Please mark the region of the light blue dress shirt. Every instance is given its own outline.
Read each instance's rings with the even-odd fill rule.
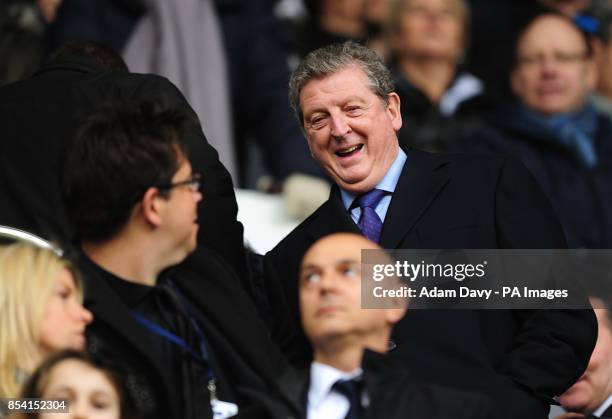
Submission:
[[[404,151],[400,148],[396,158],[383,178],[375,187],[375,189],[380,189],[389,192],[381,200],[375,209],[383,224],[392,198],[392,195],[395,190],[402,171],[407,160],[407,156]],[[358,195],[352,194],[342,189],[340,189],[341,196],[344,206],[348,211],[351,205],[357,197]],[[350,212],[351,217],[357,225],[361,214],[361,208],[355,206]]]

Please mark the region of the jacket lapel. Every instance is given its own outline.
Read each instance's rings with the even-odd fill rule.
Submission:
[[[385,218],[380,243],[383,248],[391,249],[399,248],[402,240],[413,227],[438,194],[450,179],[443,168],[449,163],[442,155],[426,153],[411,149],[407,154],[408,158],[402,172]]]
[[[310,225],[308,227],[308,234],[313,241],[330,234],[338,232],[352,232],[357,234],[361,234],[359,228],[353,221],[348,212],[343,205],[339,189],[337,185],[333,185],[329,198],[312,217]]]
[[[310,370],[308,369],[300,370],[292,368],[288,368],[279,379],[279,383],[278,389],[294,410],[302,413],[305,419],[307,415],[308,397],[308,392],[310,384]]]

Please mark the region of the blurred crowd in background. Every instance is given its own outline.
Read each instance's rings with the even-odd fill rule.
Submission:
[[[393,69],[401,98],[404,123],[400,136],[402,143],[436,151],[445,150],[458,135],[457,129],[479,120],[513,98],[509,75],[514,61],[513,50],[517,35],[533,17],[545,10],[553,10],[571,17],[592,37],[601,70],[594,94],[598,107],[610,113],[611,107],[607,100],[612,94],[612,77],[606,73],[611,13],[607,0],[385,0],[180,0],[174,1],[135,0],[4,0],[0,6],[0,85],[28,77],[40,67],[47,53],[67,40],[93,40],[108,45],[121,52],[132,72],[150,72],[166,76],[181,89],[200,117],[206,136],[220,153],[222,161],[233,175],[236,187],[277,189],[288,176],[294,173],[323,177],[323,173],[310,157],[297,122],[291,116],[286,97],[286,85],[289,73],[308,52],[330,43],[352,39],[378,50]]]

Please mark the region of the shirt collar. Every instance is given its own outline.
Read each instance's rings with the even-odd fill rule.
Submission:
[[[599,408],[593,412],[593,416],[600,417],[612,404],[612,395],[607,398]]]
[[[361,375],[362,373],[362,369],[358,368],[350,372],[344,372],[328,365],[323,364],[316,362],[311,363],[310,378],[310,385],[308,393],[308,405],[310,406],[317,407],[325,398],[330,391],[333,385],[340,379],[351,379]]]
[[[403,168],[407,159],[407,155],[400,147],[399,150],[398,155],[383,178],[375,187],[375,189],[380,189],[392,193],[394,192],[401,174]],[[345,208],[349,208],[358,195],[350,193],[341,188],[340,189],[341,197]]]

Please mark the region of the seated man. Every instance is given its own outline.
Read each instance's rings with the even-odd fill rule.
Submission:
[[[612,322],[611,318],[612,313],[604,302],[600,298],[591,297],[591,302],[595,310],[598,323],[598,336],[596,345],[589,362],[586,372],[573,386],[560,396],[558,400],[563,407],[570,412],[557,418],[558,419],[580,418],[588,416],[593,417],[608,418],[612,417]]]
[[[248,406],[249,402],[243,395],[242,388],[266,389],[284,367],[284,361],[269,338],[264,324],[258,320],[256,309],[224,259],[196,245],[198,229],[198,204],[202,199],[199,174],[192,170],[184,137],[189,115],[179,108],[164,109],[154,103],[136,102],[109,105],[83,119],[65,155],[62,186],[82,252],[81,265],[85,283],[85,304],[94,314],[95,319],[87,333],[89,351],[114,359],[126,367],[130,393],[146,418],[187,418],[226,417]],[[176,267],[193,252],[191,259]]]
[[[522,33],[516,45],[514,67],[511,77],[512,87],[518,99],[488,116],[483,126],[456,142],[456,146],[466,151],[485,151],[508,155],[521,160],[532,173],[546,194],[558,215],[570,248],[612,248],[612,167],[609,163],[612,158],[612,124],[607,116],[598,112],[588,98],[595,85],[596,75],[590,41],[570,19],[560,15],[544,14],[533,20]]]
[[[362,301],[361,249],[382,249],[360,235],[349,233],[336,233],[320,239],[305,253],[301,266],[299,282],[300,308],[304,330],[314,349],[314,358],[309,370],[287,372],[280,380],[280,390],[293,409],[293,415],[310,419],[375,418],[477,418],[494,417],[490,400],[484,396],[434,385],[425,385],[416,381],[404,365],[386,355],[392,328],[405,314],[407,299],[387,299],[383,308],[364,308]],[[391,263],[391,257],[382,256],[387,260]]]

